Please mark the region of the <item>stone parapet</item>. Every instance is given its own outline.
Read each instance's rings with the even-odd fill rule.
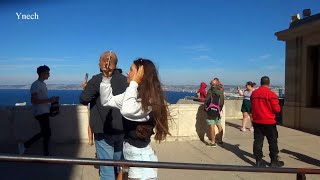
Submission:
[[[204,110],[203,104],[199,103],[194,104],[190,103],[191,104],[173,104],[169,105],[170,114],[172,119],[169,124],[170,128],[171,136],[168,137],[168,141],[192,140],[197,139],[206,139],[208,132],[208,126],[206,122],[206,114]],[[62,105],[60,108],[60,114],[55,117],[51,118],[52,141],[60,143],[61,142],[87,142],[88,112],[87,106],[79,105]],[[31,107],[29,106],[17,106],[15,107],[0,107],[0,143],[9,143],[11,144],[27,140],[40,130],[37,120],[33,117]],[[225,118],[241,118],[241,111],[239,115],[241,104],[241,100],[226,100],[224,110],[223,108],[222,126],[225,127]]]

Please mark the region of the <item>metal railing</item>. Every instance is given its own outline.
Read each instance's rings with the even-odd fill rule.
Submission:
[[[0,154],[0,162],[8,162],[31,163],[41,163],[64,164],[91,165],[95,165],[102,166],[100,165],[109,166],[119,166],[127,168],[128,167],[144,167],[155,168],[176,169],[199,170],[229,171],[248,172],[278,173],[283,173],[296,174],[296,180],[306,180],[306,174],[316,174],[320,175],[320,169],[304,168],[270,168],[264,167],[242,166],[226,165],[206,164],[184,163],[162,162],[156,162],[134,161],[123,161],[103,160],[88,158],[73,158],[53,157],[31,156],[24,156],[10,155]]]

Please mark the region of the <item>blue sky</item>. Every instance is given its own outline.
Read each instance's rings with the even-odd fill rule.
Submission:
[[[126,73],[134,59],[140,57],[153,59],[158,68],[162,83],[169,85],[198,85],[201,81],[208,82],[215,77],[219,77],[224,84],[234,85],[243,84],[247,81],[254,81],[258,82],[261,76],[268,75],[275,86],[284,84],[285,42],[278,41],[274,33],[288,28],[292,15],[298,13],[302,14],[302,9],[311,8],[313,14],[320,13],[320,2],[316,0],[263,0],[259,1],[253,0],[232,1],[202,0],[158,0],[80,1],[18,0],[11,1],[5,0],[0,2],[0,20],[1,24],[0,39],[0,84],[30,84],[37,78],[36,69],[39,65],[47,64],[51,69],[51,76],[47,83],[57,83],[74,84],[81,83],[86,72],[91,76],[99,72],[98,63],[100,54],[107,50],[112,49],[117,53],[119,60],[118,66]],[[16,13],[31,14],[35,12],[39,15],[39,20],[18,20]]]

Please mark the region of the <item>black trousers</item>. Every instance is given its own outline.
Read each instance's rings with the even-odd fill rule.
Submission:
[[[40,139],[43,138],[43,153],[44,155],[48,155],[49,153],[49,142],[51,135],[51,131],[49,118],[49,114],[48,113],[44,113],[46,114],[42,114],[34,117],[38,120],[38,121],[40,125],[40,132],[35,135],[30,139],[24,143],[24,145],[27,149],[28,148],[34,143]]]
[[[273,159],[277,157],[279,152],[278,147],[278,140],[277,142],[278,136],[278,132],[276,126],[276,124],[261,124],[253,123],[254,131],[254,137],[253,152],[256,159],[262,159],[263,155],[262,149],[263,147],[264,136],[266,136],[267,139],[269,144],[269,150],[270,154],[269,155],[271,159]]]

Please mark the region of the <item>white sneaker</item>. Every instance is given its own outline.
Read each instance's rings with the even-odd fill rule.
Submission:
[[[24,154],[26,149],[23,143],[18,143],[18,150],[20,155],[23,155]]]

